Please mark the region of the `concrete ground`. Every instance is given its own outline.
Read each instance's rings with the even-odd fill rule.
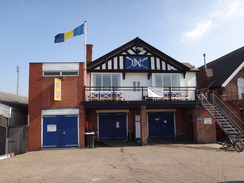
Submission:
[[[157,144],[145,146],[102,147],[90,149],[86,148],[33,151],[7,159],[0,161],[0,182],[9,183],[45,182],[46,183],[74,183],[78,182],[99,183],[154,183],[158,182],[175,183],[195,183],[238,182],[244,182],[244,152],[239,153],[231,149],[226,150],[220,149],[220,144],[186,144],[176,143],[174,144]]]

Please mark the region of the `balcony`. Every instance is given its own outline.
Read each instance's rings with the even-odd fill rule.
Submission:
[[[85,101],[194,101],[196,97],[196,87],[142,87],[95,87],[85,86]]]

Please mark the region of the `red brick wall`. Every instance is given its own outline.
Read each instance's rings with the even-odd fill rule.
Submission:
[[[54,77],[44,77],[41,79],[42,93],[41,92],[42,98],[42,102],[41,104],[43,108],[58,108],[67,107],[65,108],[72,107],[78,107],[79,105],[79,100],[78,102],[79,94],[79,78],[76,76],[71,76],[69,77],[63,77],[62,82],[62,87],[61,85],[62,95],[61,93],[62,98],[61,101],[55,101],[54,98]]]
[[[175,121],[176,135],[176,139],[192,139],[193,134],[192,133],[193,129],[192,124],[192,109],[188,108],[178,108],[175,113]],[[129,107],[128,120],[128,132],[133,132],[133,135],[135,135],[135,116],[140,114],[141,120],[142,129],[141,127],[142,132],[141,133],[143,145],[147,144],[147,134],[148,136],[147,127],[147,109],[143,109],[143,110],[135,108],[130,108]],[[86,109],[86,117],[87,121],[91,124],[93,130],[97,132],[98,131],[97,127],[98,123],[97,118],[97,114],[96,110],[102,110],[98,108],[96,109]],[[112,109],[105,109],[109,112],[113,112],[114,109],[110,108]],[[123,110],[128,110],[128,109],[120,109]],[[164,109],[162,108],[156,108],[159,109]],[[118,109],[117,109],[115,110],[120,110]],[[131,137],[134,138],[134,136]],[[172,110],[174,109],[173,107]]]
[[[206,118],[211,118],[211,117],[207,111],[200,105],[199,104],[199,108],[194,110],[193,113],[193,118],[194,136],[194,141],[198,143],[216,142],[216,125],[214,120],[212,118],[212,124],[204,124],[204,123],[203,119]]]
[[[201,72],[198,73],[198,77],[199,87],[201,89],[205,89],[209,86],[212,81],[212,76],[211,78],[212,74],[211,76],[212,70],[210,69],[205,69],[205,68],[199,71]]]
[[[146,107],[145,105],[141,105],[140,115],[141,125],[141,141],[142,145],[146,145],[147,143],[147,129],[148,131],[147,126],[147,116]]]
[[[61,93],[62,98],[61,101],[54,101],[54,77],[42,77],[42,63],[30,63],[29,88],[29,117],[28,140],[28,150],[37,150],[41,148],[41,110],[44,108],[62,108],[79,107],[80,109],[79,121],[80,133],[80,146],[83,147],[84,145],[84,131],[85,111],[80,104],[81,101],[84,100],[84,86],[85,82],[84,71],[84,63],[80,63],[80,67],[79,76],[70,76],[62,77],[62,95]]]
[[[235,100],[239,100],[238,95],[237,79],[239,78],[243,78],[244,76],[244,68],[242,68],[236,75],[227,85],[223,90],[223,95],[226,95],[226,100],[228,101]]]
[[[239,108],[244,107],[244,102],[243,100],[239,100],[238,96],[238,92],[237,79],[243,77],[244,77],[244,68],[242,68],[234,78],[229,82],[225,88],[220,87],[216,88],[214,88],[214,91],[219,95],[223,97],[221,98],[225,98],[225,100],[236,112],[238,114],[243,117],[243,112],[239,110],[241,109]]]
[[[41,107],[42,99],[42,93],[41,95],[42,87],[41,82],[42,68],[42,64],[37,63],[33,63],[30,65],[29,76],[29,96],[28,98],[29,102],[28,107],[29,117],[28,138],[28,150],[39,150],[41,147],[41,111],[42,105]]]
[[[192,139],[192,130],[193,132],[192,125],[192,110],[190,109],[182,109],[178,108],[175,113],[176,136],[176,139]]]
[[[97,124],[97,116],[96,109],[86,109],[86,118],[85,118],[87,122],[88,122],[91,127],[91,131],[92,130],[96,132],[95,140],[97,140],[97,131],[98,133]]]

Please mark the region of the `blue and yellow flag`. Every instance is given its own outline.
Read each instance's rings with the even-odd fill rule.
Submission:
[[[81,25],[74,29],[70,31],[64,33],[60,33],[55,36],[54,44],[55,43],[59,43],[63,42],[67,39],[72,38],[72,37],[84,34],[84,24]]]

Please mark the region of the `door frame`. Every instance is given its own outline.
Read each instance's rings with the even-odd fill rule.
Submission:
[[[128,116],[129,110],[111,110],[113,111],[109,110],[96,110],[97,116],[97,140],[100,141],[99,136],[99,114],[102,113],[127,113],[125,114],[126,116],[126,136],[128,140]]]
[[[176,122],[175,118],[176,120],[175,114],[176,116],[176,109],[164,109],[160,110],[162,109],[157,110],[156,108],[156,110],[152,109],[148,109],[150,110],[146,110],[147,114],[147,139],[149,139],[149,124],[148,113],[163,112],[173,112],[174,129],[174,136],[176,139]]]
[[[62,115],[77,115],[77,131],[78,135],[77,137],[78,143],[78,147],[80,147],[80,137],[79,120],[79,108],[52,108],[48,109],[42,109],[41,114],[41,149],[43,149],[43,117],[47,116]]]

